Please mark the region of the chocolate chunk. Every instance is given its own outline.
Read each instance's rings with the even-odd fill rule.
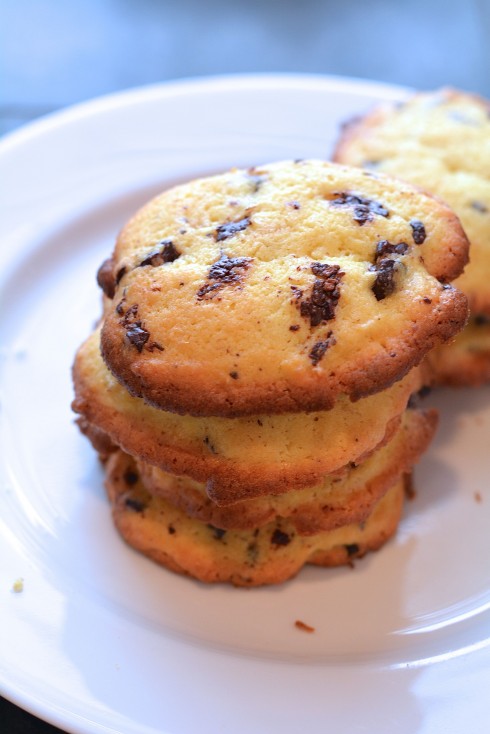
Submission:
[[[127,270],[125,266],[122,266],[118,271],[116,275],[116,285],[118,285],[122,279],[125,274],[126,274],[126,270]]]
[[[219,242],[233,236],[239,232],[244,230],[251,224],[251,220],[248,216],[242,219],[237,221],[228,222],[218,226],[215,232],[215,238],[217,242]]]
[[[212,454],[217,454],[217,452],[214,446],[211,442],[208,436],[205,436],[205,438],[203,440],[204,443],[208,448]]]
[[[353,208],[354,214],[354,220],[362,227],[367,221],[372,221],[375,215],[389,217],[389,211],[383,204],[367,198],[355,193],[349,192],[336,192],[332,195],[336,198],[330,199],[330,205],[335,207],[348,208]]]
[[[398,265],[396,261],[389,259],[383,259],[376,265],[376,278],[372,288],[373,293],[378,301],[382,300],[393,293],[395,289],[395,273]]]
[[[125,498],[125,505],[130,509],[131,509],[136,512],[142,512],[145,508],[145,504],[139,500],[130,497],[126,497],[128,498]]]
[[[132,304],[128,309],[124,315],[124,317],[121,321],[122,324],[126,326],[130,325],[131,321],[132,321],[133,317],[136,317],[138,310],[138,304]]]
[[[291,537],[286,533],[282,531],[278,528],[276,528],[273,533],[271,537],[271,543],[278,546],[284,546],[288,545],[291,541]]]
[[[290,286],[291,290],[293,294],[293,298],[296,300],[300,300],[303,295],[303,290],[296,286]]]
[[[293,332],[298,331],[300,329],[300,325],[298,324],[294,324],[289,326],[289,330]]]
[[[107,297],[111,299],[114,297],[115,291],[115,285],[116,285],[113,273],[113,268],[114,262],[112,258],[108,258],[102,263],[97,272],[97,283]]]
[[[137,349],[141,353],[145,344],[148,340],[150,335],[141,325],[142,321],[137,321],[128,326],[126,330],[126,335],[128,339]]]
[[[174,245],[172,240],[166,239],[157,244],[158,249],[157,249],[152,252],[140,263],[139,267],[146,266],[150,266],[157,267],[167,263],[171,263],[181,256],[181,254]]]
[[[477,201],[472,201],[470,205],[475,210],[483,214],[488,212],[488,209],[486,205],[481,202]]]
[[[217,292],[226,286],[239,284],[243,278],[244,272],[251,264],[252,258],[247,257],[231,258],[224,254],[211,267],[208,274],[208,278],[211,282],[203,285],[199,290],[197,294],[198,301],[206,298],[213,299]]]
[[[247,181],[250,185],[254,193],[256,193],[267,179],[267,175],[258,173],[257,174],[256,169],[252,168],[247,171]]]
[[[407,404],[407,408],[412,409],[418,409],[420,406],[422,401],[432,392],[432,388],[429,386],[423,386],[416,392],[411,394]]]
[[[386,240],[382,240],[377,243],[375,258],[377,262],[380,259],[385,257],[390,254],[394,254],[403,255],[407,252],[408,248],[407,244],[403,242],[396,244],[391,243]]]
[[[490,325],[490,316],[487,316],[482,314],[478,314],[473,317],[473,321],[476,326],[485,326]]]
[[[340,270],[340,266],[314,262],[311,266],[312,273],[317,276],[313,284],[311,295],[301,301],[302,291],[300,296],[296,295],[295,286],[291,286],[293,292],[299,300],[300,313],[304,318],[309,319],[311,327],[317,327],[321,322],[332,320],[335,316],[335,311],[340,295],[340,282],[345,272]]]
[[[232,379],[236,380],[240,377],[239,376],[238,372],[234,371],[233,371],[229,373],[229,375]]]
[[[293,200],[286,203],[286,207],[287,206],[296,210],[299,210],[301,207],[300,203],[297,201]]]
[[[226,533],[226,530],[217,527],[211,524],[207,524],[207,527],[213,532],[214,538],[221,541]]]
[[[426,232],[424,224],[420,220],[412,219],[409,223],[412,230],[412,234],[415,244],[420,245],[425,241],[426,237]]]
[[[169,524],[167,529],[169,534],[172,535],[176,533],[176,531],[173,525]]]
[[[147,347],[148,352],[152,352],[156,350],[159,351],[164,351],[164,347],[162,346],[157,342],[152,341]]]
[[[124,474],[123,478],[124,478],[125,483],[130,486],[131,486],[137,483],[138,479],[138,475],[135,471],[131,470],[127,470]]]
[[[321,341],[316,342],[310,351],[309,357],[314,367],[318,364],[325,354],[328,348],[335,345],[336,341],[332,334],[332,331],[329,331],[325,339]]]
[[[359,552],[359,548],[358,544],[352,543],[354,544],[345,544],[344,546],[349,557],[351,557],[355,555]]]

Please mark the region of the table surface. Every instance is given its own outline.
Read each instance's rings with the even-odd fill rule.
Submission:
[[[93,97],[136,86],[180,78],[224,73],[291,72],[330,74],[372,79],[424,89],[450,85],[490,96],[490,0],[412,0],[409,4],[387,0],[344,0],[340,2],[328,0],[237,0],[206,0],[82,0],[62,3],[57,0],[4,0],[0,7],[0,134],[4,134],[40,116]],[[60,730],[38,720],[0,697],[0,730],[9,734],[54,734]]]

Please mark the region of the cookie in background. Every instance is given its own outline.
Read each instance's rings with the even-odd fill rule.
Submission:
[[[334,160],[340,163],[366,168],[374,173],[380,172],[399,177],[422,188],[445,201],[457,214],[470,241],[470,262],[454,284],[468,295],[471,313],[467,327],[452,343],[435,349],[427,359],[433,381],[438,385],[477,386],[490,380],[490,103],[476,95],[449,89],[444,89],[431,93],[417,94],[404,103],[382,105],[363,117],[346,124],[334,153]],[[422,241],[424,234],[421,230],[418,235]]]

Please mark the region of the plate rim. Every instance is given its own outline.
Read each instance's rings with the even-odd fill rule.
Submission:
[[[357,77],[308,73],[280,72],[263,72],[249,73],[245,72],[204,76],[192,76],[144,85],[140,85],[101,95],[56,109],[22,125],[0,137],[0,157],[13,147],[24,144],[28,139],[51,131],[58,126],[71,124],[89,116],[133,104],[139,104],[144,101],[182,95],[209,92],[225,92],[238,89],[265,89],[282,87],[289,90],[293,84],[299,87],[320,88],[324,91],[344,91],[367,96],[375,95],[391,100],[396,96],[410,92],[411,87]]]

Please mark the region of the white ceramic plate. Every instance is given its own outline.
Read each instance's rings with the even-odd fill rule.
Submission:
[[[490,498],[489,487],[490,390],[439,393],[432,401],[442,409],[443,425],[432,448],[417,470],[417,498],[409,504],[397,538],[382,551],[356,564],[355,570],[306,568],[294,581],[275,588],[244,590],[198,584],[161,569],[125,546],[113,529],[95,453],[77,432],[70,409],[70,367],[75,349],[91,328],[101,307],[94,272],[111,248],[118,229],[141,202],[171,182],[237,165],[258,164],[275,159],[328,156],[341,121],[381,100],[402,97],[404,90],[353,81],[303,76],[257,76],[213,79],[157,86],[99,100],[50,117],[6,138],[0,146],[3,188],[0,218],[0,451],[0,678],[3,695],[70,732],[151,734],[337,731],[397,734],[488,731],[490,662]],[[297,618],[315,627],[313,635],[295,628]],[[22,576],[25,591],[13,594],[12,583]]]

